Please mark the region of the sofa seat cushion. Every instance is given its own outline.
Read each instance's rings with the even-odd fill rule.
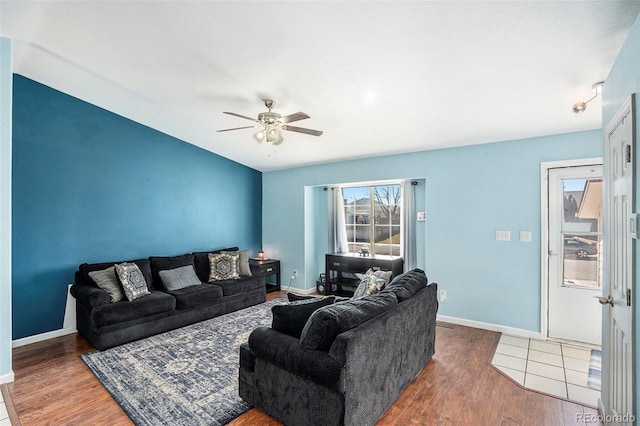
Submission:
[[[200,305],[210,303],[223,297],[223,292],[221,287],[216,285],[208,284],[203,284],[187,287],[172,291],[167,291],[167,293],[176,299],[176,309],[180,310],[183,309],[188,309]]]
[[[336,303],[318,309],[313,313],[305,325],[300,338],[300,345],[306,349],[328,351],[338,335],[357,326],[397,305],[397,299],[394,293],[381,293]]]
[[[176,299],[170,295],[162,292],[152,291],[151,293],[140,297],[131,301],[123,301],[95,307],[91,312],[92,322],[95,327],[101,327],[157,314],[174,310],[176,305]]]
[[[243,293],[251,290],[258,289],[262,287],[261,281],[256,277],[243,277],[245,278],[216,281],[215,284],[223,288],[222,289],[224,297],[228,296]]]
[[[399,303],[409,298],[427,285],[427,278],[423,270],[417,268],[404,273],[398,276],[389,283],[380,293],[395,293]]]

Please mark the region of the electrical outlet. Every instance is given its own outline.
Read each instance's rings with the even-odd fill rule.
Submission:
[[[295,269],[294,269],[292,274],[291,276],[291,280],[292,280],[296,279],[298,275],[298,271]]]
[[[510,241],[510,231],[502,230],[496,230],[495,237],[496,241]]]
[[[531,242],[532,238],[531,231],[525,231],[521,230],[520,233],[520,238],[519,238],[521,242]]]
[[[439,300],[440,302],[444,302],[446,299],[446,290],[440,290],[439,293]]]

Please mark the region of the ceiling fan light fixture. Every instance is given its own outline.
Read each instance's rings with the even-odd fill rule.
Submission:
[[[253,134],[253,138],[259,143],[261,143],[264,141],[265,137],[265,133],[264,129],[260,129],[260,130]]]
[[[223,113],[248,120],[257,123],[251,126],[238,127],[218,130],[218,132],[224,132],[249,128],[259,128],[252,136],[258,143],[266,142],[276,146],[283,142],[282,130],[317,136],[323,135],[322,131],[289,125],[290,123],[310,118],[309,115],[303,112],[298,112],[284,116],[272,111],[276,101],[268,99],[263,99],[268,111],[259,113],[257,119],[237,113],[224,111]]]
[[[266,140],[268,143],[272,143],[274,145],[278,145],[283,142],[283,138],[280,129],[277,127],[272,127],[267,130],[266,135]]]

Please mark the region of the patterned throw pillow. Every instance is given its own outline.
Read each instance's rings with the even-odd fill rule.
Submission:
[[[357,298],[378,293],[385,285],[385,280],[382,278],[378,278],[373,270],[369,269],[365,274],[363,278],[354,293],[353,298]]]
[[[223,252],[217,254],[213,253],[209,253],[210,273],[208,282],[210,282],[233,279],[240,279],[240,276],[238,272],[238,262],[239,256],[238,252]]]
[[[252,276],[251,270],[249,264],[249,250],[223,250],[222,253],[237,253],[239,256],[237,268],[238,268],[238,272],[240,276]]]
[[[92,271],[88,273],[89,277],[98,285],[98,287],[105,291],[109,294],[111,303],[119,302],[124,299],[124,296],[122,288],[118,282],[114,265],[104,270]]]
[[[119,280],[122,285],[125,294],[128,300],[131,301],[150,293],[147,287],[146,281],[139,267],[134,263],[125,262],[120,264],[115,265],[115,270]]]
[[[392,275],[392,271],[388,271],[378,270],[374,272],[374,274],[378,279],[382,279],[385,281],[385,285],[389,284]]]

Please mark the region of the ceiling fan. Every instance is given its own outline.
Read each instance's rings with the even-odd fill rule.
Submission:
[[[264,103],[268,111],[259,113],[257,119],[232,112],[222,112],[226,114],[246,119],[258,123],[251,126],[233,128],[218,130],[218,132],[223,132],[242,129],[255,128],[259,129],[252,137],[259,143],[265,141],[274,145],[279,145],[284,141],[281,132],[283,130],[318,136],[323,135],[322,131],[304,128],[288,125],[289,123],[309,118],[311,117],[303,112],[299,112],[284,116],[272,111],[276,101],[269,99],[265,99]]]

